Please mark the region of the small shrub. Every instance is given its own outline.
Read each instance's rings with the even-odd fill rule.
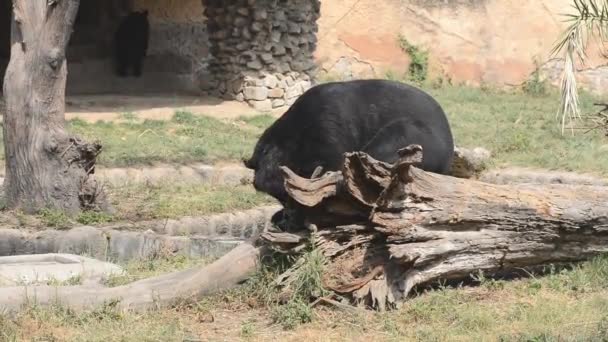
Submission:
[[[42,222],[46,225],[50,227],[59,228],[65,228],[69,227],[72,223],[70,219],[66,214],[66,213],[60,210],[46,208],[38,211],[38,216]]]
[[[60,281],[54,278],[49,279],[46,283],[46,285],[51,286],[68,286],[81,285],[83,280],[81,275],[79,273],[78,275],[74,275],[64,281]]]
[[[522,86],[522,90],[527,94],[533,96],[543,96],[547,94],[547,80],[541,78],[540,71],[540,66],[538,62],[539,61],[535,61],[536,68],[529,79],[525,81]]]
[[[110,222],[113,220],[113,217],[107,213],[95,211],[85,211],[80,213],[76,220],[79,224],[87,225],[100,224]]]
[[[196,117],[193,113],[185,111],[177,110],[179,111],[176,111],[172,119],[174,122],[183,124],[186,123],[191,123],[195,122],[197,118]]]
[[[312,309],[308,303],[300,299],[294,299],[283,305],[277,306],[271,311],[271,316],[274,323],[279,323],[284,329],[289,330],[296,328],[298,325],[311,322],[313,314]]]
[[[11,320],[6,316],[0,313],[0,341],[17,341],[18,326]]]
[[[241,325],[241,329],[240,333],[241,337],[245,338],[249,338],[253,336],[255,332],[255,327],[252,322],[248,321],[246,321]]]
[[[317,298],[328,294],[328,291],[323,288],[322,279],[326,259],[319,249],[313,249],[304,255],[304,263],[298,270],[296,279],[293,284],[294,290],[293,298],[298,298],[304,300],[309,300],[313,298]]]
[[[428,59],[429,55],[428,51],[422,49],[417,46],[413,45],[404,37],[400,35],[399,40],[400,48],[409,55],[411,60],[410,64],[408,68],[408,79],[416,83],[423,83],[427,79],[428,75]]]

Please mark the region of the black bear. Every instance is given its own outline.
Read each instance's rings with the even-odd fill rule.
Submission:
[[[114,41],[115,59],[118,75],[123,77],[128,75],[129,69],[133,69],[133,74],[138,77],[142,75],[142,67],[144,58],[147,53],[149,34],[148,10],[138,12],[131,12],[122,20],[115,34]]]
[[[423,161],[420,167],[426,171],[442,174],[450,172],[454,151],[454,143],[449,123],[440,105],[430,95],[415,87],[394,81],[368,79],[327,83],[312,87],[296,100],[292,106],[263,133],[256,145],[252,157],[244,162],[245,166],[255,171],[254,182],[255,189],[269,194],[285,205],[288,196],[283,186],[283,179],[278,166],[286,166],[300,176],[310,177],[317,166],[321,166],[324,171],[337,171],[342,165],[344,152],[364,151],[375,159],[394,164],[398,157],[397,150],[411,144],[420,144],[423,148]]]

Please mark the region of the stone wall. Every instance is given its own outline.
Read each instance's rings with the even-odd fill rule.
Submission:
[[[190,78],[192,82],[197,82],[198,76],[207,69],[209,58],[209,47],[206,21],[203,14],[204,9],[201,0],[133,0],[133,10],[149,10],[150,36],[148,54],[145,64],[147,68],[156,72],[163,72],[172,73]]]
[[[311,78],[316,71],[313,54],[317,44],[317,20],[320,15],[320,2],[315,0],[239,0],[229,2],[221,0],[203,0],[208,23],[211,57],[209,71],[212,77],[203,87],[222,97],[244,101],[261,111],[292,104],[298,96],[311,86]]]

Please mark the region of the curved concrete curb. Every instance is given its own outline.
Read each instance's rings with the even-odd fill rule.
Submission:
[[[558,184],[581,185],[608,186],[608,179],[586,174],[582,174],[571,172],[528,169],[529,168],[506,168],[504,169],[495,169],[482,172],[478,178],[480,181],[497,184]]]
[[[206,217],[195,217],[172,220],[155,221],[100,227],[83,226],[64,231],[58,230],[48,230],[33,232],[15,229],[0,229],[0,256],[28,254],[65,253],[90,256],[100,260],[125,261],[175,253],[193,257],[220,257],[242,242],[254,237],[268,228],[273,214],[280,210],[280,206],[270,206],[231,214],[223,214]],[[144,231],[134,231],[143,227],[149,227]]]

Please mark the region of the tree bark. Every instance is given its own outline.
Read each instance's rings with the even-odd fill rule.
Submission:
[[[328,260],[324,282],[326,287],[340,293],[349,295],[357,301],[382,309],[406,297],[414,287],[437,280],[462,279],[476,272],[503,273],[524,267],[581,261],[608,251],[608,188],[599,186],[539,185],[497,185],[424,172],[413,166],[422,160],[422,148],[415,144],[400,151],[401,159],[394,165],[379,162],[360,152],[347,154],[342,172],[330,172],[317,179],[305,179],[284,168],[285,186],[293,201],[291,210],[297,211],[307,225],[316,228],[315,241]],[[309,231],[292,233],[265,233],[261,237],[277,250],[287,253],[300,250],[309,239]],[[290,277],[285,275],[279,283],[289,289]]]
[[[76,213],[83,208],[106,208],[103,193],[92,177],[96,158],[101,149],[100,144],[88,144],[66,132],[64,116],[67,67],[65,53],[79,5],[79,0],[62,0],[44,1],[14,0],[11,33],[11,58],[6,72],[3,87],[6,104],[3,128],[5,147],[6,169],[5,189],[8,207],[33,212],[45,207],[57,208],[70,213]]]

